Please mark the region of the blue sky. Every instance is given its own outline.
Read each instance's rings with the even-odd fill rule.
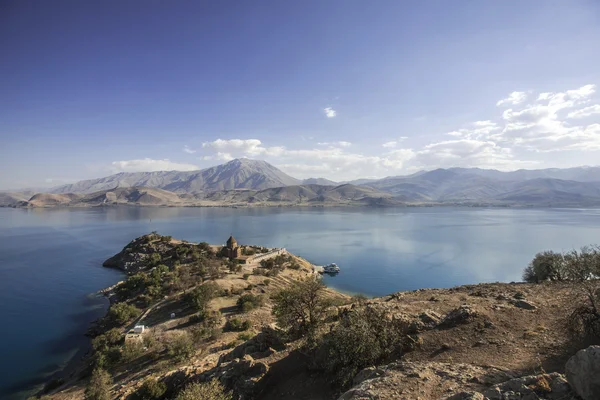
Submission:
[[[395,175],[439,167],[464,166],[510,169],[597,165],[600,154],[600,52],[600,3],[596,1],[374,1],[343,0],[337,1],[51,1],[4,0],[0,5],[0,189],[52,185],[124,171],[204,168],[237,157],[264,159],[297,177],[321,176],[337,180]]]

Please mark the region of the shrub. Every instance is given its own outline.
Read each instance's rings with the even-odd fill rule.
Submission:
[[[186,295],[187,302],[191,307],[197,311],[201,312],[205,311],[208,304],[215,296],[219,288],[217,284],[211,283],[206,283],[197,287]]]
[[[295,261],[293,262],[287,267],[294,270],[298,270],[300,269],[300,265],[296,262]]]
[[[532,283],[538,283],[547,280],[563,280],[565,277],[565,261],[562,254],[551,251],[545,251],[536,254],[534,258],[525,269],[523,273],[523,280]]]
[[[90,380],[87,386],[85,391],[84,396],[86,400],[111,400],[110,389],[112,382],[110,375],[105,371],[96,367],[92,373]]]
[[[250,323],[247,319],[243,321],[237,318],[233,318],[229,320],[228,320],[225,326],[225,330],[228,331],[244,331],[250,328]]]
[[[244,280],[248,280],[248,278],[249,278],[251,274],[245,273],[244,275],[243,273],[243,278]]]
[[[171,337],[168,342],[167,345],[168,354],[172,357],[179,361],[181,361],[190,358],[194,352],[194,348],[192,340],[190,334],[187,332],[182,332],[178,334]]]
[[[161,399],[167,391],[167,387],[165,383],[158,381],[154,378],[147,378],[143,383],[141,387],[137,390],[135,398],[139,400],[154,400]]]
[[[239,333],[237,338],[242,341],[246,341],[249,340],[254,337],[254,334],[250,332],[241,332],[243,333]]]
[[[249,291],[253,289],[254,287],[254,285],[252,284],[248,284],[244,290]]]
[[[111,346],[118,344],[123,340],[123,336],[119,328],[114,328],[96,337],[92,341],[92,348],[96,351],[105,351]]]
[[[109,309],[108,314],[109,319],[115,323],[119,325],[123,325],[140,314],[140,310],[134,306],[130,304],[124,303],[117,303],[112,305]]]
[[[172,238],[171,236],[161,236],[160,241],[163,242],[170,242]]]
[[[270,279],[264,279],[263,282],[264,286],[269,286],[269,285],[271,281]]]
[[[562,254],[549,251],[538,253],[525,269],[523,272],[523,280],[532,283],[538,283],[548,280],[553,281],[572,280],[570,281],[584,282],[592,278],[596,278],[600,277],[600,248],[597,246],[584,246],[579,251],[573,250]]]
[[[159,265],[159,264],[161,261],[161,255],[157,252],[155,252],[151,254],[149,260],[148,265],[152,267],[155,266]]]
[[[264,302],[262,296],[259,296],[251,294],[244,294],[238,298],[236,304],[239,310],[243,312],[248,312],[252,310],[261,306]]]
[[[583,301],[580,299],[571,313],[567,318],[566,323],[569,330],[574,336],[596,338],[600,338],[600,283],[593,281],[585,281],[580,289],[583,296]]]
[[[144,350],[144,346],[142,341],[129,341],[124,344],[122,351],[122,358],[124,362],[129,362],[138,358],[143,354]]]
[[[378,364],[400,355],[408,344],[408,325],[398,320],[390,320],[386,317],[385,312],[369,308],[361,308],[347,314],[333,330],[323,338],[317,351],[317,361],[336,382],[342,386],[349,384],[357,373],[365,367]]]
[[[328,300],[324,298],[323,293],[325,286],[320,279],[312,277],[302,281],[297,281],[279,292],[273,298],[274,303],[273,312],[279,325],[293,334],[301,335],[308,334],[312,335],[323,321],[326,311],[330,304]]]
[[[180,392],[176,399],[177,400],[232,400],[232,395],[226,391],[222,384],[215,379],[205,383],[193,383],[187,386],[184,390]]]

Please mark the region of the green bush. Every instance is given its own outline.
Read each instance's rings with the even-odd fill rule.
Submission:
[[[204,284],[197,287],[190,292],[186,296],[186,300],[189,305],[195,310],[201,312],[205,311],[208,304],[215,296],[219,289],[218,285],[211,282],[208,282]]]
[[[331,332],[323,337],[317,351],[317,364],[322,366],[328,374],[341,386],[347,386],[358,372],[366,367],[379,364],[398,357],[409,343],[407,324],[398,320],[389,320],[384,311],[370,308],[361,308],[347,314]]]
[[[172,357],[176,359],[177,361],[181,361],[190,358],[194,353],[194,348],[192,339],[189,333],[185,331],[173,336],[168,340],[167,345],[168,354]]]
[[[158,381],[154,378],[147,378],[143,383],[136,393],[135,398],[138,400],[155,400],[162,399],[165,394],[167,390],[166,383]]]
[[[239,310],[243,312],[248,312],[252,310],[261,306],[264,302],[262,296],[258,296],[253,294],[244,294],[238,298],[236,304]]]
[[[243,321],[237,318],[233,318],[229,320],[228,320],[225,326],[225,330],[228,331],[244,331],[250,328],[250,323],[247,319]]]
[[[264,279],[263,281],[263,285],[265,286],[269,286],[269,285],[271,281],[270,279]]]
[[[244,275],[243,273],[243,278],[244,280],[248,280],[251,274],[245,273]]]
[[[246,341],[249,340],[254,337],[254,334],[250,332],[241,332],[243,333],[239,333],[237,338],[242,341]]]
[[[129,362],[134,360],[140,357],[144,352],[144,347],[143,342],[139,341],[128,341],[123,345],[122,350],[122,360],[125,362]]]
[[[133,305],[129,304],[123,302],[114,304],[110,307],[107,315],[110,320],[115,323],[119,325],[123,325],[139,315],[141,311]]]
[[[86,400],[111,400],[110,389],[112,385],[112,380],[109,374],[105,371],[101,369],[96,368],[92,373],[90,380],[87,386],[85,391],[84,396]]]
[[[187,386],[184,390],[180,392],[176,399],[177,400],[232,400],[232,396],[230,392],[227,392],[220,382],[215,379],[205,383],[193,383]]]
[[[584,246],[579,251],[575,250],[563,253],[556,253],[552,251],[546,251],[536,254],[534,258],[523,271],[523,280],[530,283],[539,283],[545,281],[558,281],[567,280],[579,282],[584,282],[590,279],[600,277],[600,248],[597,246]]]

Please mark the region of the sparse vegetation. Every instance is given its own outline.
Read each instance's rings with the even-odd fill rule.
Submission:
[[[138,390],[135,395],[135,400],[157,400],[163,398],[163,397],[167,390],[166,383],[158,381],[154,378],[149,378],[144,381],[142,385]]]
[[[391,320],[386,317],[385,313],[374,308],[363,307],[351,312],[344,316],[336,327],[322,339],[316,351],[318,364],[342,386],[347,386],[358,372],[365,367],[382,363],[389,359],[400,356],[409,341],[407,334],[408,326],[405,322],[397,320]]]
[[[219,289],[218,285],[208,282],[204,284],[197,287],[190,292],[186,296],[186,300],[189,305],[195,310],[200,313],[204,313],[208,304],[215,296]]]
[[[248,312],[252,310],[261,306],[264,302],[262,296],[251,294],[244,294],[238,298],[236,303],[238,308],[241,312]]]
[[[110,390],[112,383],[111,377],[106,371],[102,369],[96,368],[92,373],[90,380],[86,388],[84,396],[86,400],[111,400]]]
[[[243,320],[243,321],[237,318],[233,318],[229,320],[228,320],[225,326],[225,330],[228,331],[244,331],[250,328],[250,322],[247,320]]]
[[[310,277],[302,281],[295,282],[288,287],[275,294],[273,298],[274,303],[273,312],[279,325],[294,335],[301,335],[308,334],[312,336],[323,321],[330,303],[324,296],[324,292],[325,286],[319,278]]]
[[[194,352],[194,348],[192,338],[188,332],[184,331],[174,335],[169,338],[167,345],[168,354],[176,360],[178,361],[182,361],[191,357]]]
[[[193,383],[189,385],[177,396],[176,400],[232,400],[232,395],[226,391],[222,384],[215,379],[205,383]]]
[[[600,284],[598,280],[600,276],[600,246],[584,246],[579,251],[574,250],[563,253],[556,253],[549,251],[538,253],[525,269],[522,277],[526,282],[539,283],[545,281],[572,281],[580,283],[574,290],[573,296],[576,300],[574,308],[566,321],[569,331],[576,336],[593,336],[600,337]]]

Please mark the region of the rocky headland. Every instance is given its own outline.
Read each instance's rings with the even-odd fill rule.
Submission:
[[[313,329],[296,332],[292,321],[280,312],[287,296],[293,299],[294,288],[315,279],[314,267],[304,259],[288,253],[254,263],[239,264],[228,259],[226,249],[204,243],[189,243],[153,233],[133,240],[123,250],[106,261],[104,266],[122,269],[128,278],[106,291],[112,304],[107,315],[93,328],[93,349],[78,372],[48,385],[42,397],[57,400],[91,398],[90,386],[97,382],[97,370],[105,371],[104,390],[109,399],[338,399],[600,399],[600,349],[595,336],[573,334],[568,316],[587,297],[578,282],[504,283],[469,285],[446,289],[424,289],[369,299],[362,296],[350,296],[312,285],[323,305]],[[184,397],[184,388],[215,383],[226,397]],[[238,246],[239,255],[266,254],[270,250],[259,246]],[[133,333],[134,326],[144,325],[144,333]]]

